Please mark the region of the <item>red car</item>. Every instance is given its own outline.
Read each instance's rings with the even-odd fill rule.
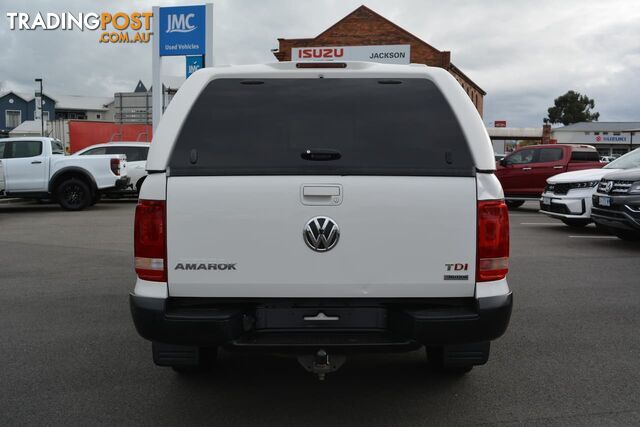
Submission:
[[[547,178],[565,172],[584,169],[601,168],[604,164],[599,161],[599,154],[594,147],[587,145],[550,144],[521,147],[496,163],[496,175],[501,183],[504,191],[507,204],[510,208],[516,208],[522,205],[527,200],[538,200],[543,192]]]

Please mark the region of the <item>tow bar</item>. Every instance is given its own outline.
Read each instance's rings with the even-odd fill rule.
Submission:
[[[325,350],[321,349],[314,355],[303,355],[298,357],[298,361],[303,367],[307,371],[317,375],[319,380],[323,381],[327,373],[333,372],[337,370],[343,365],[346,360],[345,355],[332,355],[331,358]]]

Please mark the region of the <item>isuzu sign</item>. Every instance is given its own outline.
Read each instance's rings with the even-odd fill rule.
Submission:
[[[314,61],[362,61],[383,63],[406,64],[410,64],[410,45],[379,45],[375,46],[344,46],[292,48],[292,53],[291,60],[295,62]]]

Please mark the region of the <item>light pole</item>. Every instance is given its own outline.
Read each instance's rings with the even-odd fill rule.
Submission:
[[[36,78],[35,81],[40,83],[40,92],[39,90],[40,97],[40,106],[41,132],[41,136],[45,137],[44,136],[44,125],[43,104],[43,79],[41,78]]]

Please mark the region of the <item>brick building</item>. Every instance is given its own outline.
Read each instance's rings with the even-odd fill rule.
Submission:
[[[483,111],[483,98],[486,92],[475,83],[450,61],[451,55],[449,51],[440,51],[382,16],[373,11],[365,6],[360,7],[330,27],[315,38],[285,39],[279,38],[279,49],[273,53],[279,61],[292,61],[292,49],[310,47],[392,46],[409,45],[410,63],[420,63],[445,69],[454,76],[468,94],[481,116]]]

